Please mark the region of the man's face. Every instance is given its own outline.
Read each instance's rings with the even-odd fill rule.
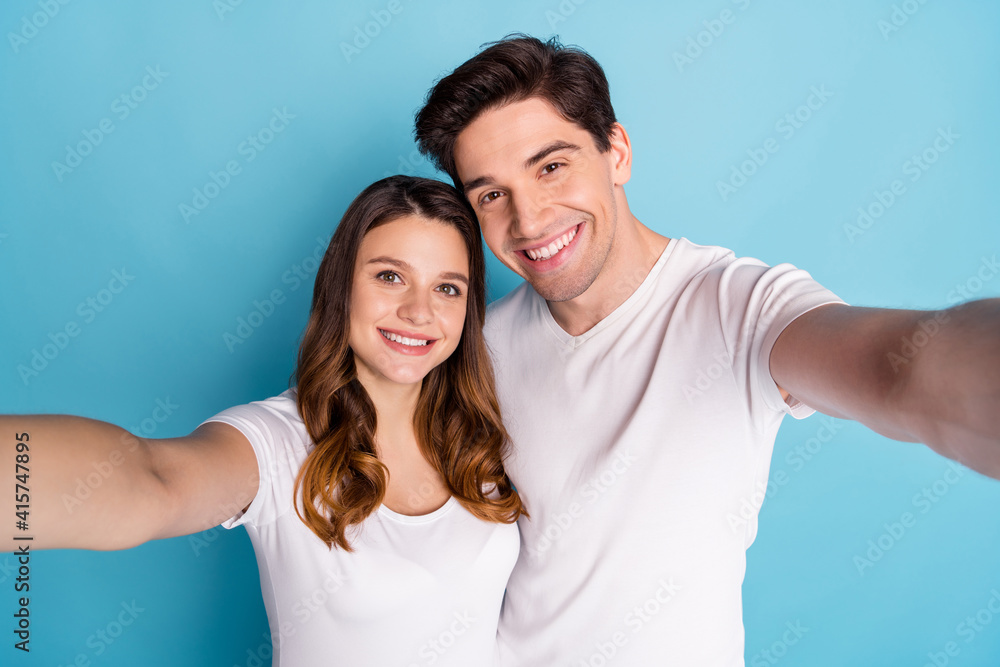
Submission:
[[[503,263],[527,280],[543,298],[552,301],[567,301],[583,294],[598,277],[611,250],[618,220],[615,187],[627,180],[627,167],[621,167],[621,153],[616,148],[601,154],[588,131],[564,119],[548,102],[540,98],[531,98],[485,112],[458,135],[455,147],[456,168],[468,198],[477,214],[486,244]]]

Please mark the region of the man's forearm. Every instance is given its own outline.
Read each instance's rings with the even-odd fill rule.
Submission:
[[[909,335],[900,339],[898,348],[887,351],[887,358],[893,370],[900,374],[899,394],[893,402],[899,409],[901,418],[916,438],[938,452],[992,477],[1000,478],[1000,298],[966,303],[947,310],[932,312],[918,321]]]

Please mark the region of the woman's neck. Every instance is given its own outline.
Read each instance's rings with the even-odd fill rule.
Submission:
[[[414,418],[422,383],[404,384],[395,383],[379,377],[363,377],[359,372],[359,380],[368,394],[375,408],[377,417],[376,441],[380,449],[387,447],[407,447],[415,444],[414,425]]]
[[[414,428],[414,417],[420,394],[421,383],[403,385],[391,382],[382,377],[374,377],[359,374],[359,380],[365,388],[376,409],[377,421],[375,440],[377,456],[389,471],[389,481],[382,503],[397,513],[408,515],[423,515],[440,508],[451,495],[438,469],[426,458],[421,450]]]

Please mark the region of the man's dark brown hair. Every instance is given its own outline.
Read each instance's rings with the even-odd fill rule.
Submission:
[[[454,147],[457,136],[483,112],[534,97],[545,99],[566,119],[589,132],[599,150],[605,152],[610,149],[610,137],[616,120],[604,71],[594,58],[580,48],[563,46],[555,37],[546,42],[524,35],[513,35],[493,43],[438,82],[429,92],[424,106],[416,115],[415,137],[420,151],[429,157],[437,167],[451,176],[457,188],[462,191],[454,160]]]

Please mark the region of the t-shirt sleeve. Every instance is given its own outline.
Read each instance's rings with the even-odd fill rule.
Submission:
[[[222,422],[237,428],[249,441],[256,455],[260,478],[258,490],[253,500],[247,508],[220,524],[227,529],[246,524],[265,525],[272,522],[293,508],[294,479],[308,452],[309,439],[304,425],[298,414],[293,389],[276,397],[229,408],[206,420],[206,422]]]
[[[775,341],[788,324],[801,315],[819,306],[845,302],[814,280],[809,273],[786,263],[770,267],[750,257],[733,260],[723,271],[719,281],[719,299],[723,333],[737,383],[745,391],[751,419],[758,428],[785,413],[801,420],[815,411],[791,396],[785,401],[770,374],[769,357]]]

